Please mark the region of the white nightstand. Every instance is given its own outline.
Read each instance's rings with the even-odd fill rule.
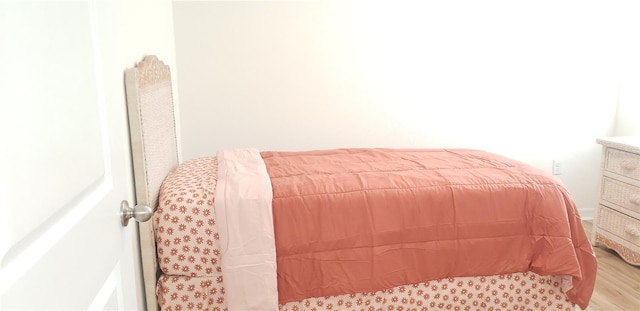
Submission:
[[[633,265],[640,265],[640,137],[615,137],[596,139],[597,143],[603,145],[601,188],[599,204],[597,208],[593,227],[592,240],[593,244],[601,244],[616,251],[624,260]]]

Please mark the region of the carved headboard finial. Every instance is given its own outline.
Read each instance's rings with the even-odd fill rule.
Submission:
[[[154,55],[149,55],[144,57],[144,59],[136,65],[138,71],[139,87],[144,88],[149,85],[152,85],[161,81],[170,80],[170,68],[166,65]]]

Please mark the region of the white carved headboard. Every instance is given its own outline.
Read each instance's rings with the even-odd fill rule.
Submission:
[[[148,205],[155,211],[158,205],[158,198],[160,187],[166,175],[178,165],[178,153],[172,91],[170,68],[155,56],[147,56],[134,67],[125,71],[125,84],[127,101],[136,194],[136,204]],[[147,306],[147,310],[157,310],[158,306],[155,291],[158,269],[154,234],[152,222],[138,223],[139,228],[143,273]]]

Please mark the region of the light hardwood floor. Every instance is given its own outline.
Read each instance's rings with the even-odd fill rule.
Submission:
[[[631,266],[625,262],[614,252],[602,246],[594,247],[595,254],[598,260],[598,267],[595,288],[590,304],[586,311],[607,310],[630,310],[628,311],[640,310],[640,267]],[[585,229],[590,236],[592,225],[591,221],[583,221]],[[577,306],[575,310],[581,310]]]

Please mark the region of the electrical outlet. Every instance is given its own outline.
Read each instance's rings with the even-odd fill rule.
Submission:
[[[559,160],[555,160],[553,161],[552,174],[555,175],[561,175],[563,172],[563,161]]]

